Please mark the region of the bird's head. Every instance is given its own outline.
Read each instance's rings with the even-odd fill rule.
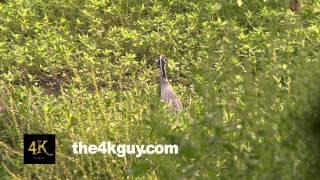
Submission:
[[[160,55],[159,60],[158,58],[157,64],[159,68],[163,68],[166,63],[167,63],[167,59],[164,55]]]

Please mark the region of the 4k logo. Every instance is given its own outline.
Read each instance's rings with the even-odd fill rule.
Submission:
[[[49,134],[25,134],[24,137],[24,164],[54,164],[55,162],[55,135]]]

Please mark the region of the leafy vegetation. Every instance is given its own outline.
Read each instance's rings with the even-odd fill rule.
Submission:
[[[288,1],[279,0],[225,1],[193,1],[181,0],[159,1],[101,1],[95,0],[41,1],[10,0],[0,2],[0,86],[0,177],[7,179],[14,178],[53,179],[57,178],[134,179],[171,179],[175,177],[185,179],[311,179],[319,174],[320,89],[319,82],[320,3],[312,0],[303,1],[303,7],[297,12],[289,11]],[[95,144],[108,140],[121,144],[170,144],[175,143],[179,145],[179,155],[146,155],[140,158],[129,156],[122,158],[110,155],[73,155],[71,145],[80,140],[86,143]],[[57,137],[57,165],[23,165],[22,143],[24,133],[54,133]],[[169,58],[168,75],[175,90],[181,98],[185,108],[183,113],[176,115],[167,112],[159,97],[159,74],[155,61],[159,54],[164,54]]]

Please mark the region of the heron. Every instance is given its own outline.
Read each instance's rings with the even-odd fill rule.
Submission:
[[[160,55],[160,56],[157,62],[160,70],[160,92],[161,100],[169,104],[174,111],[176,111],[181,112],[183,109],[182,103],[174,91],[167,78],[166,69],[165,71],[165,66],[167,62],[167,58],[163,55]]]

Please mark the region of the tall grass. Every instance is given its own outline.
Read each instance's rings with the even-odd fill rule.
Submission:
[[[258,1],[244,2],[240,8],[236,1],[103,1],[34,1],[14,0],[0,3],[0,107],[0,177],[7,179],[15,178],[52,179],[66,178],[123,179],[190,179],[308,179],[318,176],[319,162],[319,88],[317,77],[319,77],[320,3],[307,0],[300,12],[294,13],[288,10],[288,1]],[[77,141],[94,144],[108,140],[121,144],[179,144],[179,155],[146,155],[140,158],[129,156],[122,158],[116,156],[99,154],[91,155],[73,155],[71,145]],[[23,165],[22,141],[24,133],[54,133],[57,139],[57,159],[55,165]],[[175,90],[182,100],[185,110],[178,116],[168,112],[159,97],[159,75],[155,60],[162,52],[169,58],[168,67],[169,78]]]

